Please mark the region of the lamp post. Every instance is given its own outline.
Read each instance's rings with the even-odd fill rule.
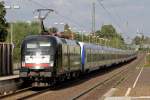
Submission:
[[[11,37],[10,41],[12,45],[13,42],[13,21],[10,25],[10,39]],[[4,7],[6,8],[4,9],[20,9],[20,6],[19,5],[9,6],[8,5]]]
[[[98,40],[99,38],[99,44],[102,45],[101,38],[99,36]]]
[[[96,43],[99,44],[99,36],[96,36]]]
[[[92,34],[89,34],[89,43],[91,43],[91,38]]]
[[[108,46],[108,41],[110,41],[110,40],[102,38],[99,38],[99,39],[104,41],[104,45],[107,46]],[[102,43],[102,42],[101,41],[101,43]]]
[[[77,32],[81,33],[81,40],[83,43],[84,39],[84,35],[83,35],[86,31],[84,29],[83,31],[79,31]]]
[[[82,41],[84,41],[84,37],[83,33],[87,32],[84,30],[82,32]]]
[[[103,41],[101,41],[101,40],[105,40],[103,38],[99,38],[100,40],[100,41],[101,45],[103,45]]]
[[[83,42],[84,41],[83,32],[84,31],[79,31],[79,32],[81,35],[81,41]]]
[[[81,31],[82,37],[82,43],[84,41],[83,32],[84,31]]]
[[[109,44],[110,40],[106,39],[107,43],[108,48],[109,46]]]
[[[104,39],[105,43],[105,46],[107,46],[107,41],[108,40]]]
[[[108,43],[109,40],[107,39],[105,39],[105,46],[109,47],[107,46],[109,46]]]

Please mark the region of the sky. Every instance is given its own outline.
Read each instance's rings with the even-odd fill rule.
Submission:
[[[75,31],[82,31],[91,32],[92,22],[92,3],[95,3],[95,10],[96,30],[100,29],[102,25],[107,24],[111,24],[116,28],[117,32],[122,33],[122,35],[128,42],[127,38],[129,37],[131,39],[138,35],[137,32],[141,32],[146,36],[150,36],[149,32],[150,32],[149,24],[150,24],[149,20],[150,16],[150,10],[149,12],[150,6],[150,0],[2,0],[5,2],[5,6],[9,6],[13,7],[11,9],[7,9],[7,13],[6,17],[7,21],[12,22],[21,21],[25,21],[30,22],[28,21],[38,20],[34,17],[38,15],[34,11],[39,8],[46,8],[53,9],[55,12],[50,13],[46,20],[44,22],[47,27],[52,27],[50,26],[58,27],[60,31],[61,30],[63,29],[63,25],[61,23],[69,24],[73,29]],[[13,9],[14,4],[15,5],[19,5],[20,9]],[[102,5],[99,4],[101,3]]]

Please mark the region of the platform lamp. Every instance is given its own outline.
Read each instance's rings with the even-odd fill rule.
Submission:
[[[96,42],[99,46],[100,43],[99,40],[99,36],[96,36]]]
[[[107,46],[109,40],[108,39],[104,39],[105,43],[105,47],[106,45],[108,48],[108,44]]]
[[[89,36],[89,43],[91,43],[91,39],[92,35],[91,33],[87,36]]]
[[[104,39],[103,38],[99,38],[100,40],[100,44],[103,45],[103,41]]]
[[[82,41],[84,41],[84,33],[86,33],[86,31],[84,29],[82,32]]]

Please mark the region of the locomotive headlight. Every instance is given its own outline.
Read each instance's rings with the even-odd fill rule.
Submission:
[[[25,67],[25,62],[22,62],[22,67]]]
[[[53,65],[53,63],[48,64],[52,67]]]
[[[51,61],[49,64],[50,67],[53,67],[54,65],[55,64]]]
[[[40,69],[40,66],[35,66],[35,69]]]

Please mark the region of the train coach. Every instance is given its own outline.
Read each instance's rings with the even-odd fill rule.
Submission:
[[[128,61],[135,58],[137,54],[133,51],[117,49],[104,46],[102,46],[80,42],[73,40],[66,39],[53,36],[43,35],[38,35],[36,36],[30,36],[25,38],[22,44],[21,49],[21,65],[20,74],[21,80],[22,78],[24,82],[31,82],[46,83],[50,84],[55,81],[58,80],[65,80],[63,79],[79,76],[79,74],[92,71],[103,67],[107,67],[113,65],[113,64],[117,64]]]
[[[81,49],[81,54],[82,70],[83,68],[84,72],[86,71],[90,71],[99,69],[105,67],[109,67],[109,66],[117,64],[126,62],[135,58],[136,58],[137,54],[137,53],[131,50],[124,50],[113,48],[108,47],[104,46],[97,45],[85,43],[80,43]]]

